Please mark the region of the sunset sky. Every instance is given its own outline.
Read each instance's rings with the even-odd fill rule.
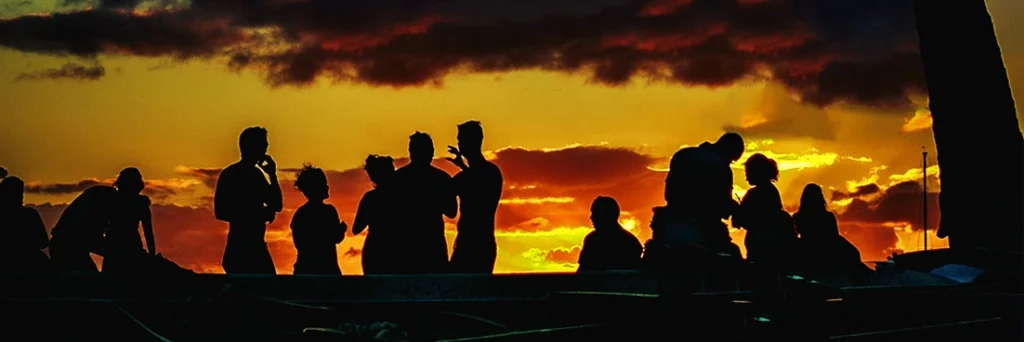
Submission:
[[[328,171],[332,202],[350,224],[360,196],[372,187],[361,166],[368,153],[405,157],[409,135],[418,130],[432,134],[439,159],[455,140],[457,124],[472,119],[482,121],[489,156],[502,170],[506,187],[498,214],[498,272],[571,271],[588,228],[589,203],[599,194],[616,197],[623,209],[622,224],[645,241],[652,208],[661,204],[667,158],[680,147],[714,139],[725,130],[739,131],[748,140],[748,155],[759,151],[777,160],[783,170],[778,185],[787,207],[795,211],[803,185],[814,181],[825,188],[844,235],[857,245],[865,260],[879,260],[897,250],[921,249],[921,146],[935,166],[935,152],[910,0],[454,0],[450,1],[206,0],[0,0],[0,165],[29,183],[25,201],[38,209],[51,229],[64,206],[86,187],[110,182],[122,167],[138,166],[148,182],[159,251],[180,265],[204,272],[218,272],[228,225],[213,218],[210,202],[218,171],[238,159],[237,138],[242,129],[256,124],[269,129],[270,150],[280,167],[286,207],[266,235],[279,272],[291,274],[295,253],[288,227],[292,211],[305,201],[293,187],[294,171],[307,161]],[[1024,14],[1020,0],[989,0],[1016,99],[1024,98],[1024,25],[1011,16]],[[363,235],[348,237],[338,248],[343,273],[358,274]],[[938,224],[938,167],[929,168],[930,229]],[[740,163],[733,166],[737,194],[747,188]],[[435,164],[454,174],[456,170],[441,158]],[[742,246],[743,232],[733,230],[733,241]],[[930,232],[929,246],[946,246]]]

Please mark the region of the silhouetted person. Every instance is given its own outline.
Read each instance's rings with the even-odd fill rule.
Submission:
[[[401,219],[402,239],[407,242],[405,257],[405,272],[418,273],[441,273],[447,269],[448,259],[447,242],[445,236],[444,216],[454,219],[458,210],[458,203],[453,190],[452,179],[447,173],[431,165],[434,154],[433,140],[425,133],[417,132],[410,137],[409,147],[410,163],[396,171],[395,178],[399,193],[398,197],[399,211],[392,214]]]
[[[5,177],[0,182],[0,257],[4,262],[4,266],[0,268],[0,272],[11,273],[37,273],[51,270],[49,259],[41,250],[47,247],[49,241],[44,224],[38,212],[34,208],[24,207],[24,182],[16,177]]]
[[[297,260],[294,267],[294,274],[325,274],[342,275],[339,266],[336,246],[343,241],[347,228],[347,224],[340,220],[336,208],[332,205],[323,202],[329,197],[329,187],[325,173],[320,169],[307,165],[299,172],[295,185],[307,199],[306,203],[301,206],[295,211],[290,225],[294,244],[297,250]]]
[[[800,243],[804,259],[809,263],[827,266],[839,264],[862,265],[859,250],[839,233],[836,216],[828,210],[826,201],[820,186],[812,183],[805,186],[801,198],[800,207],[797,213],[793,215],[796,231],[799,235]]]
[[[457,226],[458,234],[455,240],[454,249],[449,266],[451,271],[457,273],[492,273],[497,255],[497,246],[494,233],[496,212],[499,204],[503,187],[503,180],[500,169],[484,157],[482,149],[483,131],[478,121],[469,121],[458,126],[458,148],[449,146],[449,151],[456,155],[450,161],[462,170],[453,178],[456,194],[459,198],[460,214]]]
[[[364,274],[384,274],[400,272],[402,265],[405,261],[401,256],[404,252],[401,233],[395,225],[398,221],[396,217],[395,203],[396,199],[394,182],[395,170],[393,158],[387,156],[369,155],[366,160],[364,169],[374,185],[374,189],[367,191],[360,200],[352,229],[353,235],[358,235],[365,229],[369,228],[362,251],[362,257],[361,261]]]
[[[266,129],[259,127],[249,127],[242,132],[239,139],[241,160],[225,168],[218,177],[214,201],[215,218],[229,223],[229,231],[222,264],[226,274],[276,274],[276,270],[265,240],[266,224],[274,221],[277,213],[282,210],[282,195],[278,180],[275,161],[266,153],[269,146]]]
[[[592,203],[590,218],[595,229],[585,237],[578,261],[579,265],[577,272],[620,270],[633,270],[638,267],[643,249],[638,239],[631,233],[625,230],[619,223],[620,208],[617,202],[611,197],[599,196]]]
[[[110,225],[120,196],[117,189],[111,186],[100,185],[88,188],[75,198],[62,213],[52,231],[49,249],[51,261],[57,270],[71,272],[99,272],[89,253],[104,255],[104,236]]]
[[[104,254],[102,272],[107,273],[136,273],[142,268],[148,267],[147,260],[142,244],[142,238],[139,233],[140,222],[144,233],[147,248],[150,255],[156,256],[156,248],[150,209],[151,200],[140,192],[144,189],[144,182],[141,173],[138,169],[131,167],[121,171],[114,185],[117,190],[117,194],[111,215],[111,220],[106,232],[104,244]]]
[[[747,250],[747,260],[755,262],[762,262],[774,264],[784,264],[789,261],[787,257],[795,245],[796,237],[792,219],[784,209],[780,193],[773,182],[777,181],[779,173],[777,162],[759,153],[751,156],[744,164],[746,177],[749,184],[753,186],[743,197],[738,211],[733,215],[732,222],[733,226],[747,231],[744,243]]]
[[[688,250],[706,254],[725,254],[739,257],[739,248],[731,242],[727,226],[722,220],[730,217],[738,206],[733,197],[732,173],[730,164],[742,156],[745,147],[741,136],[735,133],[725,133],[714,143],[703,142],[700,146],[683,148],[673,155],[665,182],[665,192],[666,206],[655,208],[651,224],[653,239],[648,244],[643,257],[657,263],[663,252],[667,259],[678,261],[691,258],[677,248],[685,246]],[[666,252],[674,248],[676,252]]]

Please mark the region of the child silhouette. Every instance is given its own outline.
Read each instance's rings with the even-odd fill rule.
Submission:
[[[307,198],[307,202],[297,209],[292,219],[290,226],[292,231],[293,241],[298,253],[294,269],[294,274],[301,274],[342,275],[338,263],[336,245],[343,241],[346,232],[348,228],[346,223],[340,220],[335,207],[324,202],[329,196],[329,188],[325,173],[320,169],[307,164],[299,173],[296,182],[296,186],[303,194]]]

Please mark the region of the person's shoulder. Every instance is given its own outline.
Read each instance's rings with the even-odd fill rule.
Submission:
[[[137,198],[139,205],[149,207],[152,203],[151,198],[147,196],[142,194],[139,194]]]
[[[35,216],[40,216],[38,210],[32,207],[27,206],[23,206],[22,208],[21,206],[20,212],[22,215]]]
[[[592,241],[597,238],[598,234],[597,235],[598,231],[594,230],[586,234],[583,240],[583,244],[585,245],[590,241]]]

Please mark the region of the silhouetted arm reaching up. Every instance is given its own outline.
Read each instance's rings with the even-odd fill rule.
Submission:
[[[275,213],[281,212],[283,209],[283,198],[276,171],[276,163],[268,154],[265,159],[265,163],[260,166],[268,174],[270,181],[270,187],[268,196],[266,202],[268,208]]]

